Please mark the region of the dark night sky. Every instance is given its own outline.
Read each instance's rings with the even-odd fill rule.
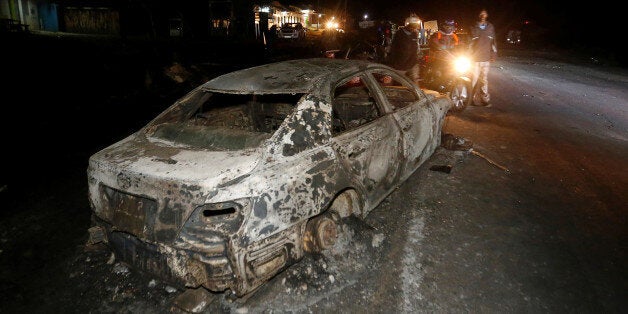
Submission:
[[[544,24],[559,23],[566,20],[583,22],[583,19],[597,19],[602,14],[607,16],[620,8],[613,9],[613,5],[598,4],[594,5],[573,4],[569,5],[559,1],[543,0],[406,0],[372,0],[368,1],[350,0],[309,0],[313,1],[320,1],[320,5],[326,5],[330,8],[337,7],[341,9],[346,5],[348,10],[358,16],[362,16],[364,12],[393,19],[401,19],[413,12],[427,20],[442,17],[451,17],[458,20],[472,22],[481,8],[485,8],[489,11],[490,19],[497,24],[507,24],[509,20],[521,19],[525,18],[532,19]]]

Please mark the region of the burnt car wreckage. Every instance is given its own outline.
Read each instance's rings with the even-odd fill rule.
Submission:
[[[352,215],[363,218],[422,164],[440,144],[442,124],[452,102],[445,96],[416,87],[389,67],[366,61],[318,58],[279,62],[237,71],[217,77],[191,91],[139,131],[91,156],[87,172],[93,224],[89,230],[91,243],[107,242],[117,258],[141,270],[190,288],[201,287],[216,292],[230,290],[240,297],[251,292],[309,252],[319,252],[333,245],[340,219]]]

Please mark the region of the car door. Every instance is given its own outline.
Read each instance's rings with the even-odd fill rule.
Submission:
[[[349,174],[354,185],[360,189],[368,203],[365,207],[365,211],[371,210],[371,205],[379,203],[398,183],[402,154],[402,147],[401,132],[393,116],[387,112],[380,100],[373,93],[374,86],[366,80],[366,76],[355,75],[347,78],[337,85],[332,96],[332,145],[340,160]]]
[[[408,80],[394,72],[383,69],[370,72],[381,90],[381,95],[383,95],[383,100],[392,111],[392,115],[394,116],[400,127],[403,140],[403,155],[405,158],[405,165],[402,175],[403,179],[407,178],[429,155],[425,153],[427,147],[434,135],[433,122],[433,109],[426,96],[417,89],[415,85]]]

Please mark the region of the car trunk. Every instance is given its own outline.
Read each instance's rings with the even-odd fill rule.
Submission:
[[[220,185],[247,174],[254,169],[259,159],[260,152],[255,150],[231,152],[183,149],[162,143],[154,143],[140,137],[110,147],[91,157],[88,171],[90,186],[90,199],[97,216],[112,225],[115,230],[123,231],[147,241],[169,243],[174,241],[181,228],[194,209],[204,204],[210,196],[217,193]]]

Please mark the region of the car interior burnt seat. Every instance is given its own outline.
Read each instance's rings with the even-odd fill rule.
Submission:
[[[251,120],[254,131],[260,132],[271,133],[277,130],[285,119],[294,109],[294,104],[290,103],[274,102],[263,102],[255,100],[247,102],[247,111]]]
[[[354,85],[345,84],[335,89],[334,97],[332,104],[332,129],[333,133],[340,133],[367,123],[375,119],[379,116],[375,101],[367,87],[363,84]]]

